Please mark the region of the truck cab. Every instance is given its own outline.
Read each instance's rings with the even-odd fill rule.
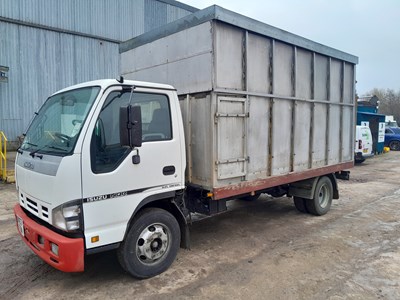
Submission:
[[[160,222],[149,224],[142,220],[150,204],[159,209],[165,218],[178,214],[174,219],[181,220],[182,216],[173,201],[178,193],[184,189],[185,157],[184,137],[181,114],[176,92],[172,86],[132,81],[100,80],[77,85],[60,91],[49,97],[38,112],[30,125],[16,159],[16,184],[20,201],[14,209],[19,230],[26,244],[45,261],[60,270],[70,272],[84,271],[84,255],[96,252],[120,247],[132,227],[142,217],[140,225],[138,252],[135,263],[141,264],[147,271],[138,273],[137,277],[151,276],[163,269],[164,265],[158,266],[160,260],[179,244],[180,237],[172,239],[172,235],[181,235],[177,221],[169,227]],[[126,245],[120,255],[124,268],[129,268],[128,257],[123,258],[131,245]]]

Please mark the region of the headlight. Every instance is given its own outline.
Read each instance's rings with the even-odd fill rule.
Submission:
[[[81,230],[81,222],[82,202],[79,200],[74,200],[61,205],[53,209],[52,218],[53,216],[52,222],[54,226],[65,231],[71,232]]]

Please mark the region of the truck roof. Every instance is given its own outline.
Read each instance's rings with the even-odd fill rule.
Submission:
[[[137,37],[121,43],[118,51],[122,53],[151,42],[178,32],[198,25],[207,22],[214,20],[228,24],[265,36],[302,48],[331,57],[355,64],[358,64],[358,57],[347,53],[321,44],[278,28],[272,26],[242,15],[215,5],[209,7],[189,15],[166,25],[147,32]]]
[[[153,83],[141,81],[127,80],[124,79],[123,83],[120,82],[115,79],[105,79],[101,80],[97,80],[85,82],[71,86],[68,87],[58,91],[52,95],[56,94],[70,90],[75,89],[92,86],[99,86],[103,89],[113,85],[119,85],[138,86],[143,87],[156,88],[168,90],[176,90],[173,86],[165,84]]]

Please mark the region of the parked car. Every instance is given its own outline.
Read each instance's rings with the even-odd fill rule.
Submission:
[[[390,150],[394,150],[396,151],[400,150],[400,128],[398,127],[387,127],[385,130],[385,136],[384,145],[390,148]]]
[[[373,150],[373,144],[372,135],[369,127],[367,126],[363,126],[359,125],[357,126],[356,127],[356,131],[355,152],[355,162],[357,163],[361,163],[366,160],[365,159],[373,156],[374,155]]]

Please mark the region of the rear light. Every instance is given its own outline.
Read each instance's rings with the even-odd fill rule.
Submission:
[[[359,140],[358,143],[358,147],[361,151],[362,147],[362,140]]]

